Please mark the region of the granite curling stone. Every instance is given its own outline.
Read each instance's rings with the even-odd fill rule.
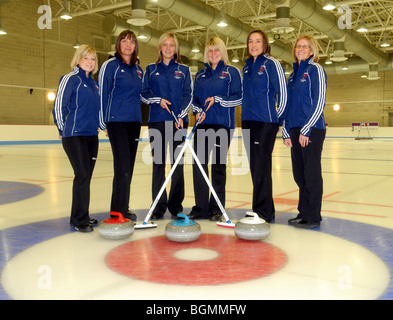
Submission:
[[[165,230],[165,235],[168,240],[176,242],[191,242],[196,240],[200,237],[201,233],[201,228],[199,224],[194,221],[190,220],[188,216],[184,214],[178,214],[178,217],[183,219],[174,220],[166,225]]]
[[[264,220],[260,218],[256,213],[252,212],[247,212],[247,217],[240,220],[235,224],[235,235],[239,238],[245,240],[261,240],[267,237],[270,233],[270,225]]]
[[[99,224],[98,229],[98,233],[104,238],[113,240],[124,239],[131,236],[134,231],[134,226],[133,222],[128,219],[124,218],[122,214],[118,212],[110,212],[111,218],[106,219]]]

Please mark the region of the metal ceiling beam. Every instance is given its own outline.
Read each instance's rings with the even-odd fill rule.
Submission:
[[[221,16],[221,12],[199,0],[161,0],[157,2],[152,0],[148,0],[148,2],[152,3],[160,8],[171,12],[209,29],[217,32],[232,39],[245,43],[248,35],[254,28],[229,15],[225,14],[225,17],[228,21],[228,26],[223,28],[218,27],[217,23]],[[290,47],[279,41],[274,42],[276,43],[271,44],[272,54],[275,58],[291,63],[293,60],[292,51]]]
[[[355,30],[340,28],[338,24],[338,20],[333,13],[328,12],[322,9],[322,6],[318,4],[315,0],[290,0],[290,8],[291,14],[295,16],[302,21],[319,31],[327,35],[334,40],[344,39],[346,48],[354,52],[360,57],[370,64],[377,64],[383,67],[386,66],[392,67],[392,62],[388,57],[388,56],[371,45],[362,37],[357,34]],[[269,0],[275,5],[280,5],[286,1],[284,0]]]

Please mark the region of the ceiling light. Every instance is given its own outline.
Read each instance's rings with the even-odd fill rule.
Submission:
[[[387,48],[385,47],[390,47],[391,44],[389,43],[388,38],[386,34],[386,32],[383,37],[383,39],[380,45],[380,47]]]
[[[324,2],[323,9],[329,11],[335,9],[336,6],[335,5],[333,0],[327,0]]]
[[[231,61],[235,63],[239,62],[240,60],[238,56],[236,51],[235,51],[232,57]]]
[[[64,8],[60,11],[60,18],[64,20],[68,20],[72,19],[72,17],[69,10],[69,5],[68,1],[64,1],[64,6],[63,4]]]
[[[2,19],[0,19],[0,35],[6,35],[7,33],[5,29],[3,28],[2,23]]]
[[[363,17],[362,16],[361,23],[358,25],[357,30],[358,32],[363,33],[367,32],[368,30],[368,29],[366,25]]]
[[[364,72],[361,76],[361,78],[367,78],[367,74],[365,73]]]
[[[224,5],[224,1],[223,1],[221,10],[220,14],[220,18],[217,24],[217,26],[222,27],[226,27],[228,24],[228,22],[226,18],[225,17]]]
[[[342,65],[342,70],[346,71],[347,70],[349,69],[347,63],[344,62]]]
[[[194,44],[191,50],[191,51],[196,53],[201,51],[200,50],[200,49],[198,45],[197,40],[194,40]]]
[[[333,62],[330,57],[330,54],[328,54],[327,59],[326,58],[325,64],[329,65],[330,64],[334,63]]]
[[[139,28],[141,29],[140,30],[137,35],[137,38],[141,40],[144,40],[148,38],[143,26]]]
[[[49,92],[47,96],[48,100],[50,101],[54,101],[56,97],[56,94],[53,92]]]
[[[367,32],[368,31],[367,27],[363,24],[361,25],[359,25],[359,27],[357,29],[358,32],[363,33]]]
[[[65,10],[62,10],[60,17],[60,18],[64,20],[68,20],[72,19],[72,17],[68,11],[69,10],[63,9]]]
[[[80,35],[77,35],[76,37],[76,41],[74,45],[72,46],[76,49],[78,49],[80,45]]]
[[[228,23],[224,15],[221,15],[221,17],[218,23],[217,22],[217,26],[221,27],[225,27],[229,24]]]

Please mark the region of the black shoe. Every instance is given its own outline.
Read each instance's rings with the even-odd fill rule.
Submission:
[[[90,219],[89,222],[91,225],[95,225],[99,223],[98,222],[96,219]]]
[[[221,214],[212,214],[214,215],[210,215],[209,218],[210,221],[221,221]]]
[[[320,226],[320,223],[318,222],[308,222],[302,219],[296,223],[293,224],[296,228],[307,229],[315,228]]]
[[[76,231],[83,232],[85,233],[94,231],[93,227],[88,223],[78,226],[74,226],[74,228]]]
[[[163,219],[163,215],[157,214],[158,213],[153,213],[150,219],[150,220],[154,221],[158,220]]]
[[[208,219],[207,217],[204,217],[200,215],[196,215],[192,213],[191,213],[188,215],[189,219],[193,220]]]
[[[125,216],[123,217],[132,221],[135,222],[137,221],[137,217],[136,214],[130,211],[128,211],[127,214],[123,215]]]
[[[295,218],[293,218],[288,220],[288,224],[293,225],[301,221],[302,219],[297,217]]]

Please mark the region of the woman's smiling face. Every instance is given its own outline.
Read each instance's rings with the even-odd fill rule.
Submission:
[[[309,59],[313,54],[309,41],[305,39],[302,39],[298,41],[295,48],[295,55],[298,61],[303,61]]]
[[[263,53],[263,47],[264,45],[262,35],[259,33],[258,33],[255,32],[250,35],[248,45],[248,49],[250,54],[254,59]]]

